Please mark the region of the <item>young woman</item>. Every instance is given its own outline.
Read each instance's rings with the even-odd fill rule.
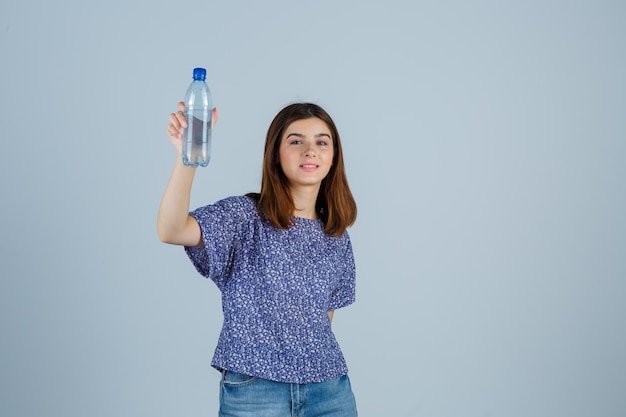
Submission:
[[[171,114],[167,133],[177,153],[175,166],[162,200],[158,216],[158,233],[163,242],[185,246],[185,251],[199,273],[215,282],[222,294],[223,326],[212,363],[222,374],[220,396],[220,416],[288,417],[293,416],[354,417],[357,413],[344,358],[330,326],[334,310],[353,303],[355,298],[355,267],[350,239],[346,230],[356,219],[356,205],[347,183],[339,134],[331,117],[318,105],[306,103],[288,105],[276,115],[266,134],[261,192],[227,198],[189,213],[189,200],[195,170],[181,163],[182,129],[186,126],[183,103],[179,103],[179,111]],[[212,119],[218,120],[215,108]]]

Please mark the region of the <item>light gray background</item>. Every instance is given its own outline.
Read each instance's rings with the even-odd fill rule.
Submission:
[[[391,1],[139,2],[115,0],[98,3],[38,0],[29,2],[3,1],[0,10],[2,150],[0,154],[1,215],[0,220],[0,416],[216,416],[219,374],[208,366],[222,322],[218,289],[196,273],[181,249],[160,243],[154,230],[158,205],[175,158],[165,132],[168,117],[190,82],[192,67],[205,65],[220,117],[214,136],[212,164],[197,173],[192,207],[258,189],[265,129],[279,108],[296,100],[317,101],[333,115],[343,137],[349,181],[359,205],[359,220],[351,230],[358,271],[358,303],[336,313],[334,327],[348,361],[361,416],[426,416],[431,417],[626,416],[626,219],[626,80],[626,5],[620,1]]]

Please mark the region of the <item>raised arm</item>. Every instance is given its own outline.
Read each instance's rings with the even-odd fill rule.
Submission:
[[[175,113],[170,114],[170,122],[167,128],[168,136],[176,151],[176,161],[168,184],[160,204],[157,220],[157,231],[161,241],[171,244],[190,246],[202,246],[201,230],[195,219],[189,215],[189,205],[191,190],[196,168],[185,166],[182,162],[182,132],[186,125],[184,113],[184,103],[180,102],[178,106],[179,110]],[[213,108],[213,127],[217,120],[217,112],[215,108]]]

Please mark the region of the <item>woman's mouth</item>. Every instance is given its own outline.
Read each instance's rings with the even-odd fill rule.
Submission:
[[[299,167],[308,172],[316,170],[319,166],[315,164],[303,164]]]

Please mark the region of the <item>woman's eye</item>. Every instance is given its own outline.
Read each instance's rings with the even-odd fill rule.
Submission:
[[[318,141],[318,145],[322,146],[326,146],[329,144],[325,141],[321,140],[322,141]]]
[[[297,140],[294,140],[290,142],[290,144],[295,145],[301,144],[301,141]]]

